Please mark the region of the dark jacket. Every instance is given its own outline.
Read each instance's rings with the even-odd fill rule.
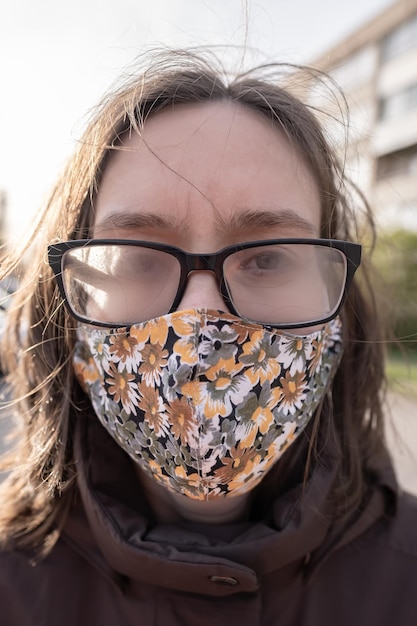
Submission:
[[[331,524],[325,501],[334,476],[330,468],[317,469],[303,496],[300,488],[295,488],[275,502],[270,519],[260,522],[211,527],[192,523],[181,526],[157,525],[140,490],[129,460],[98,423],[86,419],[79,428],[76,444],[79,494],[59,541],[48,557],[33,567],[26,554],[4,552],[0,558],[0,625],[5,626],[367,626],[416,626],[417,619],[417,503],[411,496],[397,495],[389,468],[380,472],[372,492],[362,510],[352,513]]]

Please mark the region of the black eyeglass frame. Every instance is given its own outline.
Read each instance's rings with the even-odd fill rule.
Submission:
[[[160,315],[171,313],[176,310],[183,296],[186,287],[188,276],[192,271],[210,271],[214,273],[217,279],[222,296],[231,314],[243,317],[235,308],[228,291],[223,271],[223,264],[230,255],[243,250],[262,246],[294,244],[299,245],[306,244],[333,248],[342,252],[347,260],[347,268],[344,289],[336,310],[330,316],[314,321],[279,324],[264,323],[246,318],[250,322],[269,327],[281,329],[305,328],[328,322],[336,317],[340,311],[346,299],[348,291],[356,271],[360,265],[362,248],[360,244],[341,240],[330,239],[284,238],[246,242],[228,246],[215,253],[200,254],[188,253],[177,247],[164,244],[138,240],[112,239],[84,239],[55,243],[48,246],[48,262],[55,276],[62,299],[72,316],[79,321],[91,325],[110,328],[122,328],[130,326],[135,323],[105,323],[79,315],[72,309],[67,297],[62,276],[62,262],[63,256],[66,252],[75,248],[108,245],[136,246],[161,251],[171,255],[179,261],[181,271],[177,293],[170,310]]]

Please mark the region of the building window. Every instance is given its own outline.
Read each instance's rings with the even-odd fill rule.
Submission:
[[[380,119],[384,120],[396,118],[413,109],[417,109],[417,83],[416,83],[380,101],[379,114]]]
[[[377,180],[381,180],[391,178],[395,176],[400,176],[417,175],[417,144],[408,148],[385,155],[379,158],[377,162],[376,176]]]
[[[383,61],[387,61],[417,46],[417,14],[408,21],[402,24],[397,28],[392,31],[382,40],[381,55]]]

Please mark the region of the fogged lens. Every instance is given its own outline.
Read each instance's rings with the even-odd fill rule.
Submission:
[[[228,257],[224,264],[225,280],[230,297],[237,312],[243,317],[267,324],[282,324],[313,323],[331,316],[339,305],[343,294],[347,269],[346,258],[342,252],[334,248],[310,244],[299,244],[294,243],[262,246],[241,250]]]
[[[62,276],[67,299],[70,306],[77,315],[86,319],[109,324],[130,324],[153,318],[167,313],[170,309],[177,293],[181,270],[178,260],[170,254],[161,251],[135,245],[102,244],[71,249],[64,254]]]

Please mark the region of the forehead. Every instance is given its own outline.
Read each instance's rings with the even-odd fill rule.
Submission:
[[[310,237],[314,232],[318,235],[320,223],[320,205],[319,190],[303,158],[275,123],[243,105],[230,102],[181,104],[150,116],[146,122],[141,137],[136,132],[124,137],[120,147],[111,154],[102,178],[95,206],[96,221],[95,236],[111,236],[109,229],[112,224],[115,231],[123,230],[122,224],[135,223],[135,218],[154,215],[154,224],[168,220],[174,227],[176,220],[183,230],[201,231],[204,223],[208,235],[221,226],[224,232],[231,225],[238,229],[239,216],[250,213],[253,225],[257,216],[265,222],[265,215],[286,217],[286,222],[293,215],[293,224],[305,222],[311,225]]]

